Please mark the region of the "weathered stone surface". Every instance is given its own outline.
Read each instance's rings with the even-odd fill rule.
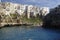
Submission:
[[[52,9],[50,13],[46,16],[45,17],[43,20],[44,20],[43,26],[45,27],[52,28],[60,28],[60,7],[55,7],[57,8]]]

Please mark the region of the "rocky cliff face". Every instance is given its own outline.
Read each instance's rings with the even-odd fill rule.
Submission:
[[[57,7],[53,9],[52,8],[50,12],[46,17],[45,15],[43,26],[49,28],[60,28],[60,6]]]
[[[12,24],[16,23],[23,24],[21,23],[25,24],[29,24],[38,25],[36,26],[41,25],[42,25],[43,22],[41,17],[44,16],[46,16],[49,12],[49,8],[45,7],[42,7],[42,8],[31,5],[25,5],[13,3],[6,2],[8,3],[0,3],[0,24],[6,23],[7,24],[12,23]]]

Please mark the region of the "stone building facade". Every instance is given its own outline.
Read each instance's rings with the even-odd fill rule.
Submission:
[[[0,10],[3,10],[0,12],[2,12],[6,15],[8,15],[16,13],[20,15],[24,15],[24,14],[28,17],[26,18],[36,17],[38,15],[36,14],[41,15],[42,13],[42,16],[46,16],[49,12],[49,8],[47,7],[41,7],[43,8],[31,5],[26,5],[14,3],[6,2],[8,3],[0,3],[0,7],[1,9]]]

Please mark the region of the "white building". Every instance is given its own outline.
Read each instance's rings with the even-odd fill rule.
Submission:
[[[42,10],[41,13],[42,11],[42,16],[46,16],[49,12],[49,8],[48,7],[44,7],[40,10]]]
[[[28,12],[27,16],[29,19],[31,15],[32,16],[36,17],[36,16],[39,12],[39,8],[35,6],[31,5],[29,5],[28,8]]]
[[[27,16],[29,19],[32,11],[33,13],[33,5],[29,5],[27,11]]]
[[[12,14],[16,12],[21,15],[24,13],[26,5],[24,5],[12,3],[7,2],[6,5],[6,10],[5,8],[6,14],[7,15],[9,15],[11,12]]]
[[[32,16],[36,17],[37,14],[41,15],[42,13],[42,16],[46,16],[49,12],[49,8],[47,7],[42,7],[42,8],[31,5],[25,5],[13,3],[6,2],[8,3],[4,3],[3,5],[0,5],[0,7],[3,6],[6,8],[1,7],[3,8],[3,13],[4,11],[5,15],[10,15],[12,13],[13,14],[14,13],[18,13],[20,15],[26,14],[28,19],[29,18]],[[27,14],[24,12],[27,11]],[[5,4],[5,5],[4,6],[4,4]],[[1,9],[0,8],[0,10],[1,10]],[[41,11],[41,12],[40,13],[40,11]]]
[[[18,7],[17,12],[21,15],[23,15],[25,11],[26,5],[20,5],[20,10]]]

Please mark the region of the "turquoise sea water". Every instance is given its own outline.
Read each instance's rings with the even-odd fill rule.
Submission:
[[[60,30],[56,30],[54,29],[55,30],[49,29],[40,28],[34,27],[36,28],[31,28],[27,27],[29,28],[21,27],[7,27],[0,29],[0,40],[60,40]]]

